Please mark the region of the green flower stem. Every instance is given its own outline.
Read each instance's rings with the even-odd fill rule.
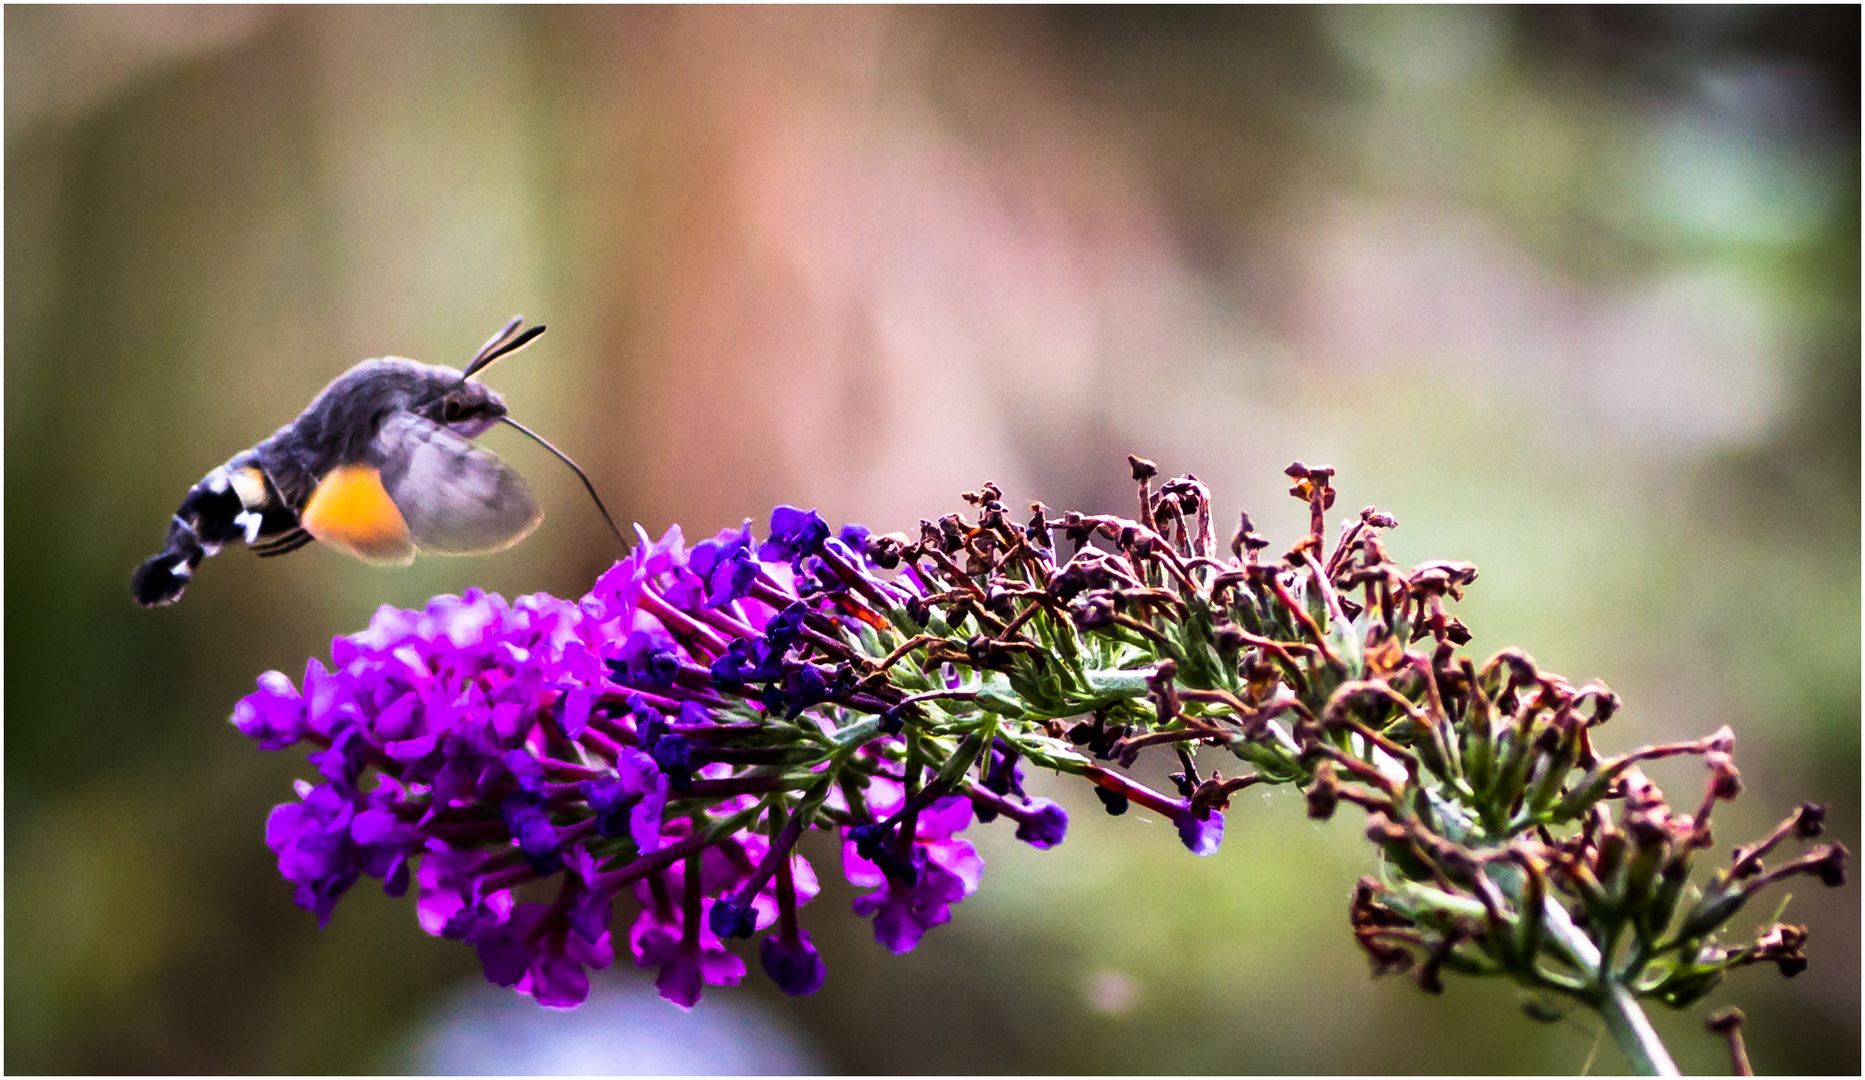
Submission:
[[[1609,986],[1606,1001],[1598,1007],[1617,1043],[1640,1075],[1677,1076],[1680,1072],[1631,991],[1622,984],[1615,982]]]
[[[1144,696],[1147,692],[1147,681],[1156,675],[1156,669],[1150,667],[1136,670],[1090,670],[1085,673],[1095,694],[1111,697],[1131,697]]]
[[[1604,971],[1601,953],[1591,940],[1575,926],[1562,906],[1551,897],[1543,902],[1545,929],[1575,961],[1603,977],[1596,983],[1603,988],[1589,1003],[1602,1017],[1619,1047],[1639,1075],[1676,1076],[1681,1074],[1630,989]]]

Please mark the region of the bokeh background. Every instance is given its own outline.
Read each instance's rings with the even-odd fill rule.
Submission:
[[[222,721],[262,670],[294,672],[376,609],[467,587],[578,596],[618,551],[569,473],[509,432],[487,440],[528,474],[552,516],[528,542],[501,556],[378,572],[319,549],[264,564],[237,550],[208,563],[180,606],[137,611],[125,583],[194,479],[294,415],[323,383],[363,356],[394,353],[457,364],[514,311],[550,324],[544,340],[490,375],[521,417],[581,459],[622,518],[702,535],[786,500],[889,530],[957,508],[956,493],[995,479],[1014,500],[1127,512],[1126,452],[1195,473],[1284,542],[1306,524],[1279,471],[1292,459],[1334,464],[1346,514],[1370,502],[1397,516],[1397,559],[1471,558],[1483,573],[1462,609],[1479,656],[1515,643],[1575,681],[1606,678],[1629,704],[1600,740],[1612,749],[1735,726],[1748,795],[1717,818],[1722,848],[1762,830],[1803,797],[1832,802],[1835,835],[1860,846],[1859,10],[1759,9],[214,9],[7,7],[5,18],[5,1066],[8,1071],[308,1072],[395,1069],[1012,1072],[1621,1071],[1625,1063],[1586,1017],[1537,1024],[1506,986],[1454,981],[1441,999],[1369,974],[1346,929],[1346,894],[1370,858],[1352,813],[1317,826],[1288,793],[1240,802],[1219,855],[1192,859],[1158,822],[1107,818],[1070,788],[1071,842],[1045,854],[983,829],[984,888],[907,958],[885,955],[834,884],[809,912],[832,975],[820,996],[789,1002],[757,976],[683,1016],[622,969],[580,1013],[553,1014],[484,986],[470,950],[420,933],[410,907],[360,885],[321,933],[275,874],[261,823],[306,767],[295,754],[262,755]],[[1707,1003],[1741,1005],[1762,1072],[1859,1071],[1859,891],[1799,883],[1787,917],[1813,926],[1813,967],[1795,981],[1749,969]],[[1655,1017],[1687,1072],[1729,1068],[1699,1009]],[[1702,774],[1685,765],[1656,776],[1681,802],[1695,802]]]

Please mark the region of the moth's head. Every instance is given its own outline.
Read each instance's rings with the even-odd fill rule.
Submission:
[[[507,417],[508,411],[501,397],[472,378],[496,360],[520,350],[544,332],[545,326],[539,325],[520,331],[524,319],[520,316],[511,319],[501,330],[485,343],[462,372],[447,368],[432,369],[443,374],[443,390],[421,410],[422,415],[468,439],[473,439]]]
[[[470,380],[464,380],[450,385],[444,393],[422,411],[427,418],[450,429],[467,439],[477,438],[509,413],[507,407],[500,395],[483,384]]]

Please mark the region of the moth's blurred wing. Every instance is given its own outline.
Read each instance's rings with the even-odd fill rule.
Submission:
[[[496,455],[475,445],[448,429],[410,413],[396,413],[385,422],[373,446],[379,459],[382,485],[401,514],[413,543],[423,552],[447,555],[472,555],[504,550],[532,533],[544,516],[524,480]]]

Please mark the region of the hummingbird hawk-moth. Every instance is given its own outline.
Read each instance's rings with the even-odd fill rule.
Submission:
[[[546,329],[541,324],[521,331],[523,317],[516,317],[484,345],[463,370],[391,356],[364,360],[328,384],[295,420],[210,472],[192,487],[171,520],[164,549],[143,562],[132,575],[132,593],[137,603],[149,608],[177,601],[202,559],[241,539],[263,559],[284,555],[316,540],[377,565],[406,565],[417,552],[465,556],[504,550],[531,534],[544,516],[525,481],[497,455],[471,442],[497,423],[505,423],[538,442],[576,471],[612,529],[621,535],[582,468],[545,440],[510,417],[502,396],[473,379],[489,364],[526,346]]]

